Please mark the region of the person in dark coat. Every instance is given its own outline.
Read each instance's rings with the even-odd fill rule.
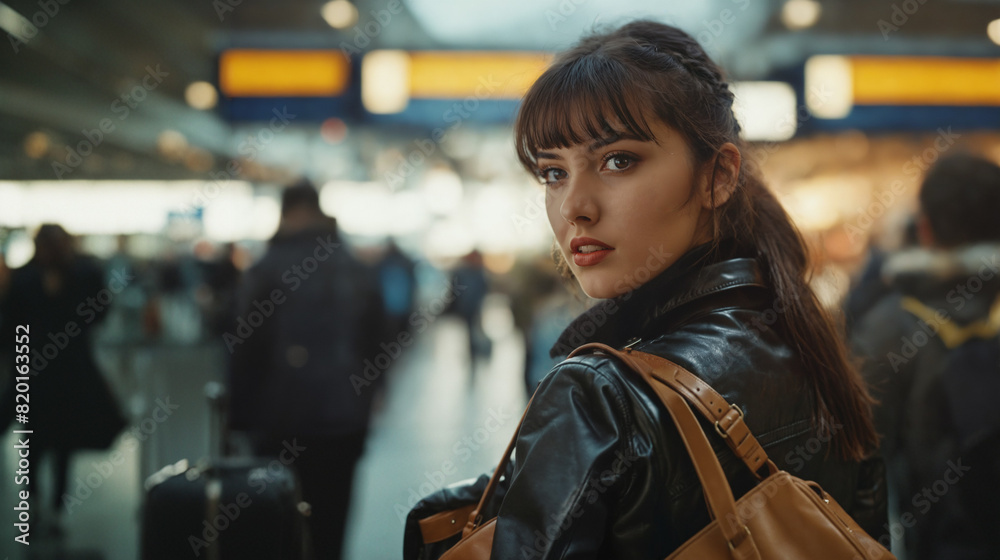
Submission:
[[[464,323],[467,331],[470,379],[475,380],[476,365],[478,358],[491,356],[492,343],[483,329],[482,322],[484,302],[489,291],[489,285],[482,255],[479,250],[473,250],[462,257],[452,274],[451,284],[459,291],[451,309]]]
[[[127,273],[113,274],[107,285],[101,268],[92,258],[76,253],[73,237],[57,224],[45,224],[40,227],[35,238],[35,255],[26,265],[12,272],[10,287],[0,304],[3,331],[13,336],[18,325],[27,326],[27,345],[30,350],[29,410],[26,423],[21,417],[8,416],[14,412],[13,382],[3,400],[5,423],[18,420],[17,429],[34,430],[30,438],[32,455],[44,456],[50,452],[54,457],[54,485],[49,499],[55,511],[59,511],[67,494],[67,478],[72,452],[83,449],[105,449],[125,426],[125,420],[115,399],[93,357],[91,336],[94,327],[102,321],[115,296],[131,280]],[[37,498],[37,476],[31,476],[29,493]]]
[[[411,327],[409,320],[416,306],[417,294],[416,263],[397,244],[394,239],[390,239],[387,244],[386,251],[378,265],[378,274],[384,301],[387,320],[387,328],[390,333],[402,333],[408,331]]]
[[[866,359],[863,369],[881,403],[876,409],[876,426],[881,434],[898,512],[888,530],[905,537],[908,558],[944,560],[1000,558],[1000,549],[993,534],[1000,524],[995,505],[1000,498],[996,477],[1000,463],[1000,409],[995,405],[1000,396],[1000,221],[1000,167],[987,160],[967,154],[945,157],[929,170],[921,188],[917,228],[921,247],[889,255],[880,272],[893,291],[860,320],[853,338],[856,351]]]
[[[562,266],[589,296],[601,301],[570,324],[551,351],[562,357],[583,343],[596,342],[648,352],[671,360],[703,379],[743,412],[747,424],[775,464],[802,478],[817,481],[869,532],[885,523],[884,489],[868,393],[834,324],[807,283],[808,255],[804,242],[780,204],[742,160],[740,127],[731,109],[734,98],[719,69],[691,36],[676,28],[653,21],[636,21],[614,30],[589,36],[558,57],[525,94],[515,126],[515,146],[521,163],[543,182],[548,216]],[[711,521],[702,488],[673,420],[651,386],[618,359],[604,354],[586,354],[563,360],[540,382],[516,440],[513,466],[503,482],[502,497],[482,512],[484,519],[496,514],[491,558],[663,560]],[[422,555],[413,521],[435,510],[455,508],[473,489],[446,488],[418,503],[408,520],[405,557]],[[707,423],[705,427],[737,498],[755,486],[756,478]],[[748,557],[749,537],[731,539],[737,557]]]
[[[281,223],[263,258],[245,273],[239,290],[235,329],[223,336],[232,354],[230,378],[231,395],[230,428],[251,434],[258,454],[285,457],[301,477],[304,500],[313,506],[309,521],[317,558],[340,559],[355,467],[363,452],[374,388],[367,385],[378,381],[377,371],[366,371],[365,363],[375,359],[384,335],[384,315],[377,277],[350,254],[340,237],[334,219],[322,213],[316,189],[309,182],[301,182],[283,191]]]

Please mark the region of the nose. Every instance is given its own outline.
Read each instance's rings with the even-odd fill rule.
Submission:
[[[594,182],[582,173],[578,173],[568,179],[568,183],[565,187],[564,196],[560,208],[560,213],[564,220],[573,226],[580,223],[595,224],[599,219],[599,206],[595,197]]]

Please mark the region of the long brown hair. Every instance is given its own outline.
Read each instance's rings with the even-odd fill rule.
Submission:
[[[525,94],[515,125],[516,151],[521,162],[530,172],[538,173],[536,154],[540,149],[561,148],[613,134],[627,133],[646,141],[656,141],[649,125],[656,118],[684,135],[698,166],[712,165],[713,203],[715,170],[720,147],[729,141],[747,154],[732,107],[734,97],[719,68],[692,37],[681,30],[658,22],[639,20],[607,33],[592,34],[558,57]],[[734,193],[713,211],[713,240],[717,248],[721,239],[734,238],[739,246],[754,247],[776,299],[781,325],[798,353],[812,387],[816,423],[838,421],[845,427],[834,436],[833,449],[842,458],[860,460],[878,444],[871,416],[872,397],[851,359],[840,333],[808,284],[808,252],[802,237],[776,198],[764,185],[755,169],[742,165]]]

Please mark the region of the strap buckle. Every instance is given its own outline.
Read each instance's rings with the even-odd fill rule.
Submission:
[[[749,528],[745,525],[744,524],[744,528],[746,535],[741,541],[741,543],[747,538],[751,538],[751,534]],[[735,550],[735,547],[732,541],[727,541],[727,543],[731,552]]]
[[[729,437],[728,433],[721,428],[718,419],[715,423],[715,429],[720,436],[724,438],[728,438]],[[744,413],[740,407],[734,404],[730,404],[730,409],[735,409],[742,420],[744,417]]]

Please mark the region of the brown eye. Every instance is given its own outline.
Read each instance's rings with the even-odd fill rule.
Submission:
[[[557,182],[566,177],[566,173],[564,170],[556,168],[549,168],[541,170],[539,174],[541,181],[545,184],[551,184]]]
[[[608,170],[613,171],[623,171],[632,165],[634,160],[631,157],[621,154],[611,156],[607,159],[605,165]]]

